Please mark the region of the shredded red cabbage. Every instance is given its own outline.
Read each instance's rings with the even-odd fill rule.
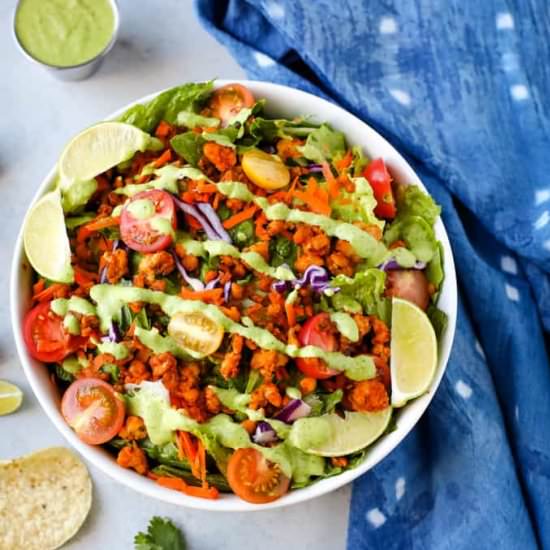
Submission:
[[[318,293],[325,293],[329,291],[333,293],[339,291],[339,288],[333,288],[330,286],[329,273],[322,267],[314,265],[308,267],[301,278],[290,281],[277,281],[272,284],[272,289],[277,292],[282,293],[290,289],[290,288],[299,289],[305,286],[310,286],[312,290]]]
[[[191,287],[195,291],[201,291],[205,289],[203,282],[197,278],[192,277],[188,274],[176,253],[173,249],[171,253],[174,259],[178,271],[182,277]]]
[[[233,284],[229,281],[224,284],[224,301],[225,303],[229,302],[230,295],[231,289],[231,284]]]
[[[191,216],[197,220],[201,225],[207,236],[211,240],[221,240],[221,237],[217,233],[210,225],[206,219],[199,211],[194,205],[187,204],[185,202],[173,197],[176,205],[185,213]]]
[[[385,271],[399,270],[404,269],[394,258],[391,258],[386,261],[378,266],[378,269]],[[410,269],[422,270],[426,268],[426,262],[416,261],[414,265]]]
[[[111,321],[109,328],[108,335],[102,337],[101,340],[105,342],[119,343],[122,339],[122,335],[118,326],[115,321]]]
[[[214,230],[219,236],[219,239],[224,241],[230,243],[232,242],[231,238],[223,226],[216,212],[212,206],[208,203],[197,203],[197,207],[200,211],[206,218]]]

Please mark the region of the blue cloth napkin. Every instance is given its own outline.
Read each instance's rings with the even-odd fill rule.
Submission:
[[[348,534],[348,549],[513,549],[550,548],[550,373],[544,331],[550,329],[550,68],[550,10],[547,0],[298,0],[195,0],[196,10],[204,26],[235,56],[251,78],[284,83],[330,98],[374,126],[406,155],[443,209],[443,216],[455,253],[460,289],[457,333],[448,370],[434,400],[417,427],[387,459],[354,483]]]

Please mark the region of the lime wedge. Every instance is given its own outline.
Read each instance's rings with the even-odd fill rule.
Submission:
[[[33,268],[42,276],[53,281],[67,283],[73,282],[74,274],[71,264],[71,252],[65,225],[59,190],[55,190],[45,195],[31,208],[26,217],[23,230],[23,238],[26,255]]]
[[[289,437],[290,444],[307,453],[326,457],[346,455],[360,450],[369,445],[381,436],[387,427],[392,415],[392,408],[389,407],[381,411],[373,412],[346,412],[345,419],[336,414],[328,414],[317,417],[303,418],[296,421],[292,426]]]
[[[89,128],[80,133],[69,142],[61,154],[58,165],[62,188],[66,188],[76,181],[89,181],[109,169],[129,159],[138,151],[144,151],[149,148],[154,148],[158,141],[143,131],[129,124],[118,122],[103,122]]]
[[[392,394],[391,402],[394,407],[401,407],[408,401],[426,392],[433,380],[437,365],[438,354],[437,349],[437,341],[434,329],[428,317],[422,310],[412,303],[395,297],[392,302],[391,374]]]
[[[20,389],[16,386],[10,383],[0,380],[0,416],[9,414],[14,412],[21,406],[23,395]]]

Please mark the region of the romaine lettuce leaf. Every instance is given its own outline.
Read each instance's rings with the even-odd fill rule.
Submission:
[[[337,198],[331,202],[332,213],[332,217],[350,223],[358,221],[369,224],[376,225],[382,229],[384,228],[384,222],[376,217],[374,213],[377,203],[370,185],[364,177],[358,177],[353,179],[355,186],[355,191],[351,193],[341,190]]]
[[[201,104],[204,102],[213,89],[213,81],[201,83],[188,83],[165,91],[149,102],[144,104],[137,104],[131,107],[119,117],[119,121],[131,124],[149,133],[153,132],[161,120],[165,120],[172,124],[176,124],[178,114],[182,111],[187,111],[196,112]]]
[[[336,131],[326,124],[323,124],[308,135],[305,145],[298,148],[304,157],[317,163],[321,163],[325,161],[336,160],[340,158],[345,154],[346,148],[345,136],[342,132]]]
[[[193,166],[197,166],[202,156],[202,148],[205,142],[202,136],[192,131],[188,131],[177,135],[170,140],[170,143],[175,152],[186,160],[190,164]]]
[[[406,186],[398,186],[396,190],[396,197],[398,216],[399,220],[412,216],[418,216],[424,219],[428,225],[433,226],[440,213],[441,209],[433,200],[430,196],[423,191],[416,185],[410,185]]]
[[[333,309],[344,311],[351,313],[363,313],[377,316],[385,322],[389,323],[391,315],[391,302],[383,296],[385,285],[385,272],[375,268],[370,268],[355,274],[353,278],[348,277],[344,275],[339,275],[332,280],[331,286],[340,288],[340,291],[336,293],[330,298]]]
[[[251,136],[259,140],[264,140],[268,142],[272,142],[278,138],[284,138],[289,139],[306,137],[318,128],[318,125],[313,124],[302,118],[292,120],[280,119],[267,119],[260,117],[256,117],[249,127],[249,132]]]

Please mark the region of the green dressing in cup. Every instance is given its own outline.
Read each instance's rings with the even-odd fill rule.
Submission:
[[[95,58],[105,50],[112,40],[115,30],[115,13],[111,0],[20,0],[15,17],[15,31],[20,44],[28,54],[40,62],[56,67],[69,67],[85,63]]]

